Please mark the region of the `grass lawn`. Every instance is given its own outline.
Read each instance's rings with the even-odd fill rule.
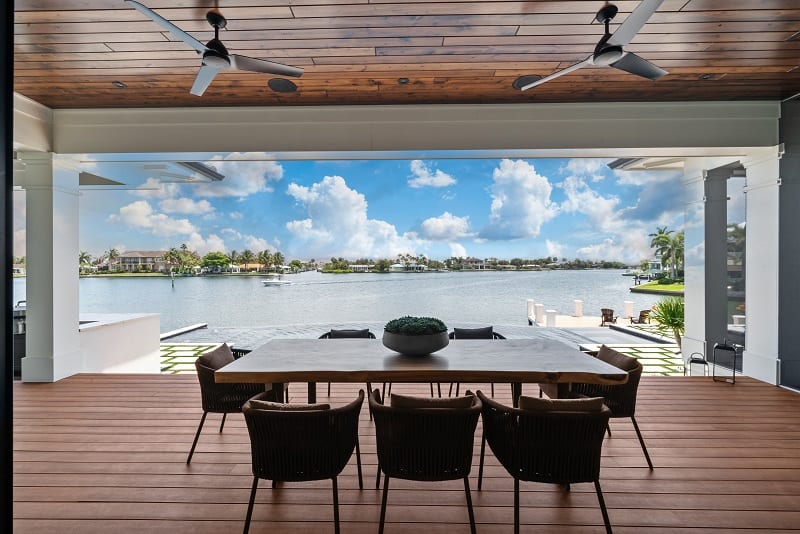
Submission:
[[[656,281],[648,282],[631,288],[631,292],[656,293],[661,293],[673,295],[678,294],[683,295],[685,284],[660,284]]]

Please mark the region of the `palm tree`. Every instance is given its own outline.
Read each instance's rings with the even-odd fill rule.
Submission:
[[[278,269],[282,267],[285,261],[283,254],[278,251],[277,251],[272,255],[273,259],[273,262],[276,267],[276,269]]]
[[[115,248],[110,248],[105,254],[108,261],[109,269],[110,270],[112,265],[118,260],[120,255],[119,251]]]
[[[271,266],[273,261],[273,257],[271,253],[267,250],[262,250],[264,251],[259,252],[257,256],[257,261],[263,265],[265,271],[269,271],[269,266]]]
[[[671,235],[674,231],[668,229],[665,225],[665,227],[658,227],[655,233],[648,234],[651,238],[650,247],[656,249],[656,254],[660,256],[663,267],[670,266],[670,278],[677,278],[677,273],[678,263],[682,262],[683,252],[683,231],[674,237]]]
[[[228,256],[231,265],[238,265],[240,259],[239,254],[235,251],[237,250],[232,250]]]
[[[657,323],[656,329],[661,333],[672,333],[679,348],[681,347],[681,337],[685,330],[685,324],[684,301],[682,297],[669,297],[660,301],[653,307],[649,316],[651,320],[655,320]]]
[[[251,250],[245,249],[240,256],[240,261],[244,264],[244,268],[246,272],[249,268],[249,264],[253,262],[255,258],[255,256]]]
[[[91,265],[92,260],[92,255],[85,251],[81,251],[79,255],[79,270],[83,271],[84,266]]]

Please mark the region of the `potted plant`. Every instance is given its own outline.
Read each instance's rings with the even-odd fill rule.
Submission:
[[[661,334],[670,333],[673,335],[679,348],[681,347],[681,337],[685,330],[684,307],[684,300],[679,297],[669,297],[660,301],[653,307],[649,317],[657,322],[656,330]]]
[[[389,321],[385,326],[382,340],[384,345],[390,349],[406,355],[426,355],[441,349],[448,345],[449,341],[446,325],[439,319],[428,317],[421,317],[405,316]]]

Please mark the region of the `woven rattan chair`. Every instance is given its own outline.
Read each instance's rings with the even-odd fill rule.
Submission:
[[[367,329],[333,329],[319,336],[319,339],[353,339],[355,338],[374,339],[377,337]],[[331,394],[331,383],[327,382],[327,394],[329,398]],[[371,383],[366,382],[367,391],[371,391]]]
[[[449,335],[449,339],[471,340],[478,339],[485,339],[506,340],[505,336],[494,331],[492,326],[477,328],[454,328],[452,332]],[[456,387],[456,391],[455,395],[458,396],[460,389],[460,383],[455,383]],[[451,383],[449,389],[448,395],[452,395],[453,383]],[[494,398],[494,383],[491,383],[491,394]]]
[[[608,408],[597,403],[599,409],[593,412],[583,411],[558,411],[557,403],[566,401],[548,401],[557,405],[550,411],[530,411],[505,406],[487,398],[479,390],[477,394],[482,404],[482,415],[484,436],[497,459],[514,479],[514,533],[519,534],[519,480],[525,481],[562,484],[568,490],[571,483],[594,482],[607,534],[612,532],[599,481],[602,442],[610,414]]]
[[[605,326],[608,324],[615,324],[618,318],[614,314],[613,309],[603,308],[601,310],[601,322],[600,327]]]
[[[234,361],[234,356],[231,350],[225,343],[216,348],[202,355],[195,362],[201,393],[203,413],[186,462],[190,463],[202,429],[208,413],[223,413],[219,431],[222,433],[227,413],[240,413],[243,405],[247,400],[255,395],[265,391],[265,386],[260,384],[215,383],[214,374],[216,370]]]
[[[333,492],[334,518],[335,532],[339,534],[338,477],[356,450],[360,478],[361,467],[358,446],[358,421],[364,397],[363,389],[357,399],[343,407],[332,409],[273,409],[260,409],[256,407],[261,396],[256,397],[244,405],[243,410],[250,438],[253,479],[243,533],[247,534],[251,520],[259,479],[271,480],[274,488],[277,482],[295,482],[331,479]]]
[[[641,433],[635,418],[635,412],[638,388],[643,369],[642,364],[636,358],[629,356],[603,345],[597,353],[597,358],[628,373],[628,379],[626,383],[619,385],[587,384],[577,383],[572,385],[571,395],[593,397],[604,397],[606,406],[611,410],[611,418],[630,418],[649,467],[652,471],[653,465]],[[610,426],[607,433],[611,436]]]
[[[471,530],[475,534],[476,530],[468,478],[472,464],[474,435],[481,408],[481,402],[470,393],[471,403],[467,408],[400,408],[383,405],[380,391],[376,390],[369,396],[369,405],[374,417],[379,471],[384,473],[384,481],[379,530],[379,534],[383,534],[390,477],[418,481],[441,481],[463,479]],[[430,399],[430,401],[452,401],[457,399]]]

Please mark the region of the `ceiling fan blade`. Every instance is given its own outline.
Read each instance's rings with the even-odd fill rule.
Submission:
[[[653,14],[662,4],[663,0],[642,0],[641,4],[635,9],[617,29],[606,43],[614,45],[624,46],[629,44],[642,28]]]
[[[201,97],[205,91],[220,70],[204,64],[200,69],[191,88],[190,93]]]
[[[256,72],[274,74],[285,76],[300,77],[304,72],[302,68],[295,67],[260,59],[252,58],[235,54],[230,54],[229,57],[231,68],[239,70]]]
[[[635,54],[626,52],[622,58],[615,62],[610,64],[609,66],[643,77],[653,80],[657,79],[668,74],[666,71]]]
[[[524,91],[532,88],[568,73],[572,72],[578,69],[592,64],[592,57],[590,56],[589,58],[554,73],[531,83],[521,87],[519,91]]]
[[[129,4],[155,22],[166,29],[176,37],[187,44],[198,52],[202,53],[206,51],[207,47],[196,39],[169,21],[142,4],[134,0],[124,0]]]

